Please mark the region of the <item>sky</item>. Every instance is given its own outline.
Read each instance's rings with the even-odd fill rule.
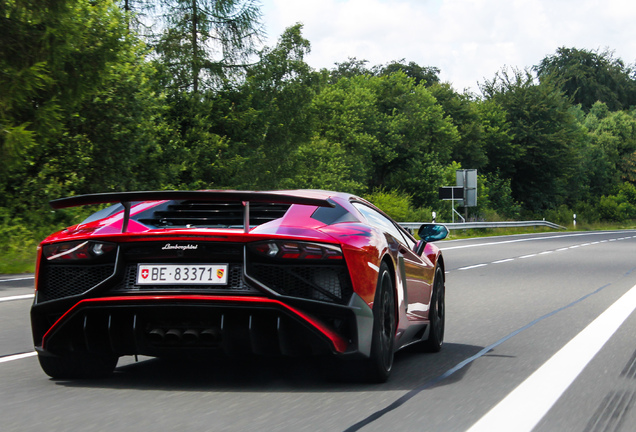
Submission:
[[[451,83],[457,91],[469,90],[479,94],[478,83],[493,79],[496,73],[506,67],[524,69],[537,64],[548,55],[553,55],[559,47],[604,51],[608,49],[630,66],[636,63],[636,0],[261,0],[267,46],[274,46],[284,30],[298,22],[303,24],[303,36],[311,42],[311,52],[305,61],[315,69],[328,68],[352,58],[369,61],[368,66],[384,64],[397,60],[413,61],[421,66],[432,66],[440,69],[440,80]]]

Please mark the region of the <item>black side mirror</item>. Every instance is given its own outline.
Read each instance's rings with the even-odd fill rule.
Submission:
[[[428,223],[420,226],[418,233],[420,239],[427,243],[437,241],[446,238],[449,232],[445,226],[440,224]]]

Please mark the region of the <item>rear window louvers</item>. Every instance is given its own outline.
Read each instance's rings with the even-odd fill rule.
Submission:
[[[245,208],[241,202],[180,201],[170,201],[161,205],[151,208],[131,218],[147,226],[158,228],[183,227],[243,228],[244,214]],[[257,226],[283,217],[289,208],[291,204],[257,203],[250,203],[250,226]]]

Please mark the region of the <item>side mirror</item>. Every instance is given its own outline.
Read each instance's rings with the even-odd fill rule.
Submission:
[[[446,238],[449,232],[447,228],[443,225],[439,224],[428,223],[420,226],[418,233],[420,239],[427,243],[437,241]]]

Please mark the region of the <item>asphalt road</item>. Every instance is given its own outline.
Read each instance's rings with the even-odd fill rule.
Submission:
[[[212,360],[180,363],[144,358],[121,358],[115,374],[106,380],[80,381],[50,380],[40,369],[31,344],[28,315],[34,279],[28,276],[0,276],[0,431],[255,431],[530,431],[636,431],[636,312],[636,231],[555,233],[440,242],[447,264],[447,327],[445,347],[438,354],[398,353],[392,377],[387,384],[375,385],[333,381],[319,361],[284,359]]]

